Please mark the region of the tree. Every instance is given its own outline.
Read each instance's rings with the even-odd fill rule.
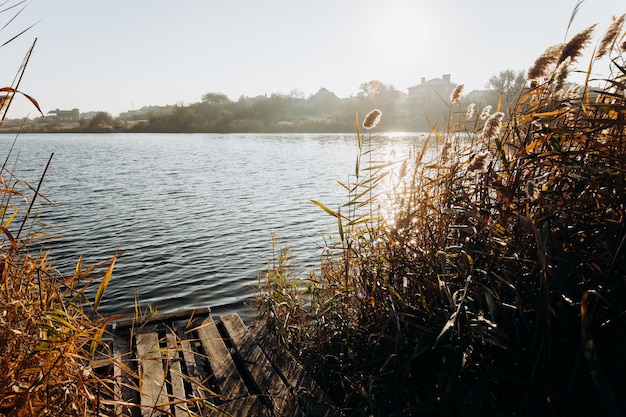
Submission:
[[[123,124],[120,120],[116,120],[112,115],[107,112],[99,112],[91,119],[90,119],[86,126],[82,126],[83,130],[90,132],[113,132],[120,128]]]
[[[502,93],[504,99],[508,102],[515,99],[518,94],[522,91],[526,84],[525,74],[524,70],[515,71],[515,70],[508,69],[501,72],[497,75],[492,76],[487,83],[486,88],[495,90],[499,93]]]
[[[202,102],[210,104],[220,105],[221,104],[230,102],[230,100],[225,94],[221,93],[207,93],[202,96]]]

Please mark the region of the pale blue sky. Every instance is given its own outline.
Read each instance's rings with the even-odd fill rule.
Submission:
[[[206,92],[223,92],[231,98],[297,90],[307,96],[324,87],[344,98],[356,93],[361,83],[376,79],[404,91],[423,77],[430,79],[450,72],[453,82],[466,84],[466,89],[483,88],[489,77],[504,69],[526,69],[547,46],[563,41],[568,22],[577,0],[530,0],[518,1],[488,0],[323,0],[309,1],[287,0],[173,0],[30,0],[22,14],[0,33],[0,44],[32,23],[40,22],[16,41],[0,49],[2,86],[8,86],[34,38],[38,41],[20,89],[36,98],[45,113],[56,108],[117,113],[147,105],[187,104],[199,101]],[[612,16],[626,12],[625,0],[586,0],[580,8],[569,35],[597,22],[595,42],[602,36]],[[36,111],[23,99],[17,99],[8,117],[36,116]],[[0,15],[0,27],[13,13],[9,11]],[[580,68],[588,65],[584,58],[579,63]]]

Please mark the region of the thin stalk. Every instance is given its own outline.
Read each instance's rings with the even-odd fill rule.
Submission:
[[[42,175],[40,179],[35,193],[24,218],[21,225],[16,237],[16,240],[19,240],[19,238],[24,226],[29,218],[32,209],[34,205],[36,199],[39,194],[40,189],[49,167],[54,154],[53,152],[50,156]]]

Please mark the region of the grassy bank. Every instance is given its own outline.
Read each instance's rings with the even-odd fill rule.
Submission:
[[[595,27],[589,28],[562,44],[552,46],[528,68],[529,86],[510,107],[458,106],[463,87],[454,92],[447,116],[425,138],[417,138],[409,159],[397,161],[400,168],[389,172],[384,162],[370,160],[371,123],[358,121],[355,144],[358,161],[348,183],[342,184],[349,198],[339,209],[315,203],[337,219],[337,235],[327,239],[319,273],[303,279],[297,275],[288,250],[280,247],[262,279],[257,299],[259,316],[273,332],[278,343],[290,349],[310,369],[348,415],[398,416],[409,415],[618,415],[626,410],[621,392],[626,391],[626,257],[624,219],[626,200],[626,98],[625,36],[622,17],[615,19],[597,44],[592,44]],[[583,51],[594,45],[592,62],[582,62],[587,81],[581,86],[566,83]],[[390,201],[392,217],[382,215],[381,201]],[[598,65],[608,61],[608,75],[597,77]]]

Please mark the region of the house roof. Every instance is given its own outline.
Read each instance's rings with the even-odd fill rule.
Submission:
[[[422,86],[429,86],[444,85],[455,86],[458,84],[447,81],[446,81],[441,78],[434,78],[427,81],[424,81],[418,84],[408,87],[408,89],[418,88]]]

